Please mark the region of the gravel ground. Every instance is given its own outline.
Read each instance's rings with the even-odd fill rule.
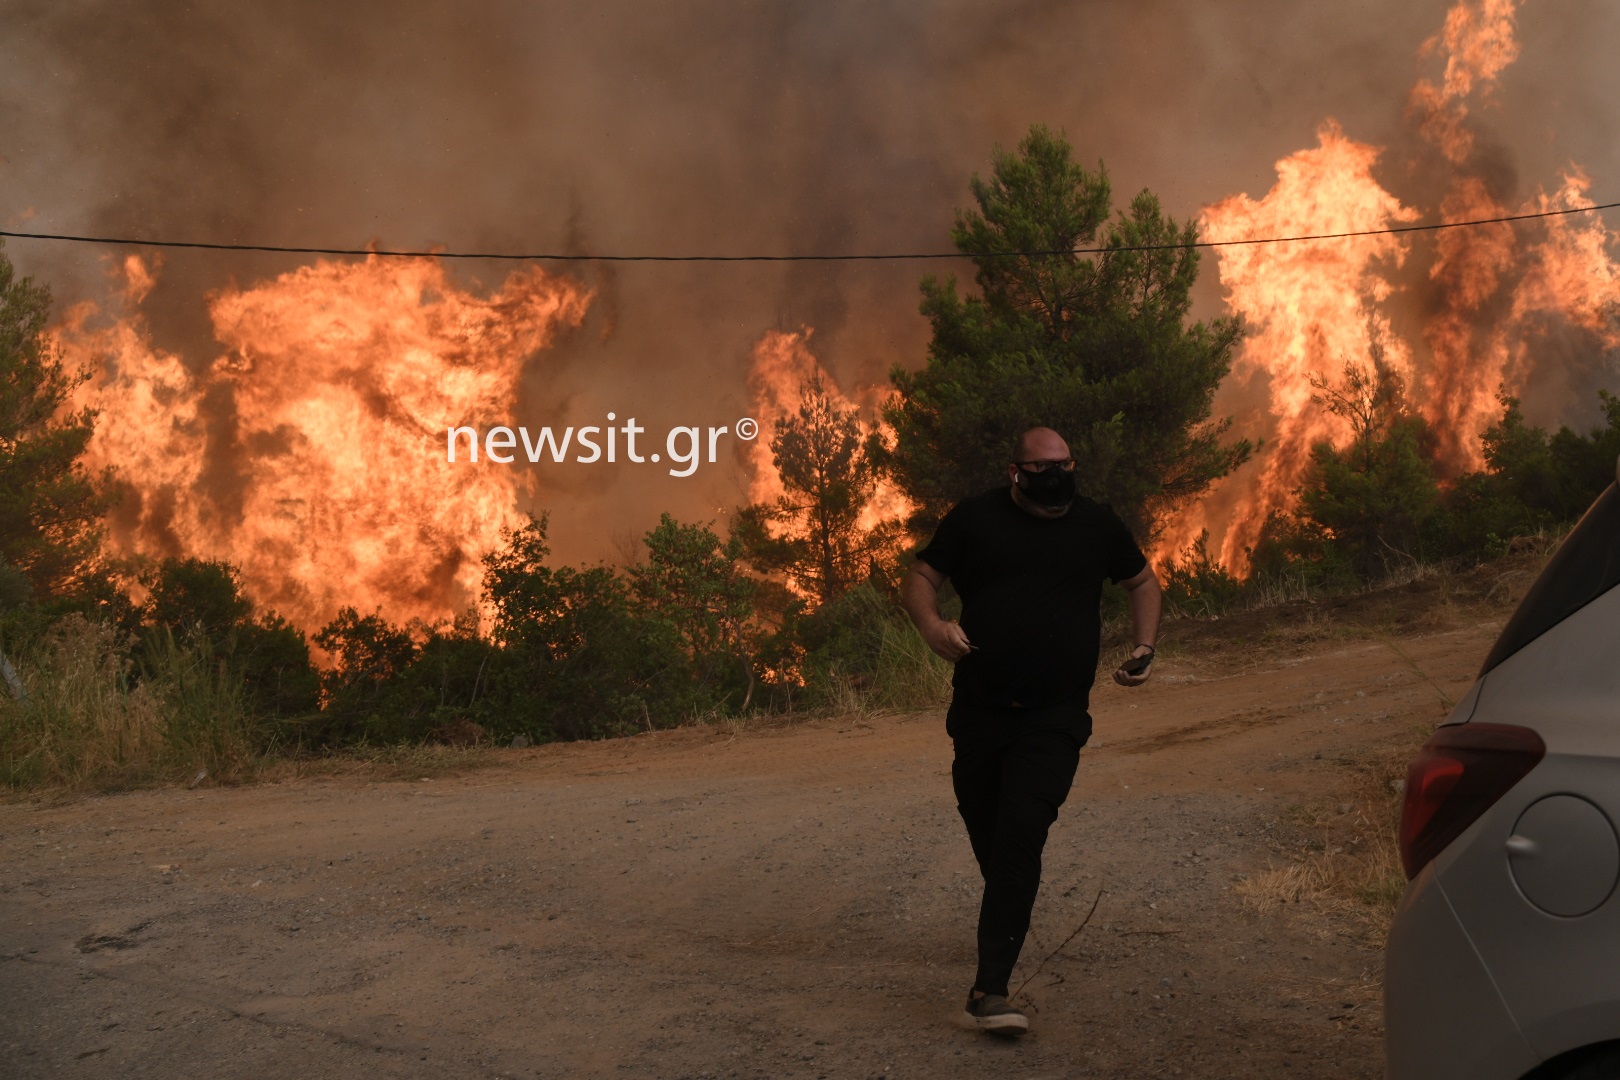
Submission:
[[[1400,738],[1415,742],[1470,681],[1492,625],[1385,641],[1317,641],[1308,655],[1235,666],[1164,655],[1152,683],[1134,692],[1100,685],[1094,701],[1097,734],[1050,840],[1033,931],[1014,981],[1033,1018],[1030,1036],[1009,1042],[953,1026],[973,973],[973,926],[979,883],[949,789],[949,749],[940,712],[826,719],[768,729],[691,728],[608,742],[489,752],[486,765],[433,779],[394,781],[315,777],[229,789],[169,790],[0,806],[0,1072],[7,1077],[924,1077],[1380,1077],[1379,941],[1358,912],[1299,903],[1257,911],[1233,887],[1297,854],[1297,811],[1351,797],[1356,761]]]

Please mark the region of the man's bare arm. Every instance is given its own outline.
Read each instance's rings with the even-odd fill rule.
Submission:
[[[1126,590],[1132,625],[1133,643],[1132,657],[1151,656],[1155,645],[1162,609],[1162,590],[1150,563],[1137,575],[1119,584]],[[1116,683],[1128,687],[1140,685],[1149,679],[1152,669],[1151,662],[1138,674],[1132,675],[1121,669],[1113,673]]]
[[[937,596],[946,579],[945,575],[924,561],[916,560],[901,583],[901,601],[925,642],[936,654],[953,663],[967,655],[971,648],[965,634],[956,622],[944,620],[938,612]]]

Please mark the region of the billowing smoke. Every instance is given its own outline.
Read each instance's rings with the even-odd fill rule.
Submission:
[[[1519,58],[1494,76],[1493,101],[1471,97],[1469,168],[1431,169],[1436,142],[1413,127],[1407,93],[1438,61],[1415,53],[1444,23],[1448,4],[1303,5],[1287,0],[1210,3],[976,3],[428,4],[129,5],[8,0],[0,49],[0,221],[10,228],[281,243],[645,253],[945,250],[952,210],[967,203],[966,177],[986,170],[990,145],[1012,146],[1034,121],[1064,129],[1083,161],[1105,160],[1121,197],[1149,186],[1182,218],[1240,190],[1260,199],[1275,180],[1271,164],[1308,145],[1329,115],[1352,141],[1385,148],[1373,171],[1404,208],[1439,208],[1454,174],[1477,176],[1500,205],[1519,206],[1572,160],[1585,163],[1597,194],[1620,167],[1611,139],[1616,96],[1605,49],[1620,16],[1599,1],[1532,7],[1518,14]],[[853,400],[867,400],[893,363],[921,364],[928,328],[916,312],[916,278],[929,271],[971,276],[958,264],[546,266],[546,288],[588,298],[582,312],[510,347],[521,372],[510,395],[513,424],[600,425],[610,410],[659,432],[678,425],[727,425],[756,409],[748,374],[765,336],[813,327],[814,355]],[[13,240],[7,254],[54,286],[64,309],[81,301],[80,333],[119,333],[206,391],[173,420],[197,454],[173,488],[195,519],[226,533],[256,498],[248,476],[278,444],[242,398],[254,351],[221,314],[303,273],[343,277],[300,257],[179,252],[141,263],[144,284],[132,290],[124,252]],[[733,441],[726,458],[680,479],[654,467],[540,463],[515,469],[515,509],[551,509],[555,555],[566,562],[619,556],[622,536],[651,527],[661,509],[691,520],[721,517],[750,491],[749,448]],[[421,305],[493,303],[534,282],[501,263],[447,263]],[[1592,379],[1575,368],[1525,395],[1532,420],[1585,419]],[[1406,307],[1437,309],[1443,301],[1413,293],[1388,316],[1407,341],[1422,339]],[[1199,287],[1203,316],[1222,310],[1213,258]],[[1267,391],[1238,379],[1224,405],[1234,413]],[[185,544],[153,525],[152,551]],[[232,554],[225,539],[198,554]],[[175,515],[143,505],[152,523]]]

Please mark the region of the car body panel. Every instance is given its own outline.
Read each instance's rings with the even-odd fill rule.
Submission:
[[[1620,814],[1620,621],[1620,588],[1611,588],[1491,670],[1473,719],[1535,729],[1547,746],[1546,758],[1436,860],[1436,869],[1457,914],[1495,978],[1510,1011],[1535,1048],[1546,1058],[1592,1042],[1620,1038],[1620,905],[1612,890],[1594,910],[1572,918],[1549,914],[1528,899],[1515,880],[1507,842],[1527,808],[1552,795],[1575,795],[1596,807],[1612,825]],[[1592,858],[1607,858],[1606,851],[1593,850]]]
[[[1489,670],[1447,721],[1518,725],[1534,730],[1546,744],[1546,757],[1409,882],[1390,932],[1386,976],[1387,1062],[1391,1079],[1422,1076],[1515,1080],[1540,1062],[1575,1048],[1620,1038],[1620,899],[1612,887],[1588,913],[1572,916],[1554,915],[1528,899],[1515,877],[1514,861],[1535,857],[1537,845],[1509,841],[1527,810],[1551,797],[1578,797],[1602,815],[1574,815],[1583,825],[1557,842],[1579,847],[1551,854],[1611,863],[1615,821],[1620,820],[1620,587],[1608,589]]]
[[[1594,1042],[1620,1037],[1620,906],[1612,894],[1588,914],[1570,918],[1549,914],[1527,899],[1514,879],[1507,841],[1524,811],[1548,796],[1620,787],[1620,760],[1551,754],[1438,858],[1432,868],[1515,1022],[1543,1058]],[[1592,1002],[1602,1006],[1596,1014],[1587,1009]]]
[[[1550,754],[1620,756],[1620,589],[1608,590],[1497,666],[1488,675],[1489,687],[1474,715],[1477,720],[1526,726],[1540,734]]]
[[[1457,703],[1441,726],[1465,723],[1471,719],[1477,708],[1488,675],[1483,675],[1476,679],[1472,686]]]
[[[1386,1043],[1391,1080],[1515,1080],[1542,1060],[1517,1027],[1486,966],[1463,929],[1431,865],[1409,884],[1393,925],[1386,955],[1385,988]]]

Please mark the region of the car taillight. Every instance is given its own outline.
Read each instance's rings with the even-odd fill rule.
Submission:
[[[1408,767],[1399,837],[1403,865],[1408,879],[1412,878],[1542,760],[1545,753],[1545,743],[1535,731],[1517,726],[1483,723],[1466,723],[1439,727]]]

